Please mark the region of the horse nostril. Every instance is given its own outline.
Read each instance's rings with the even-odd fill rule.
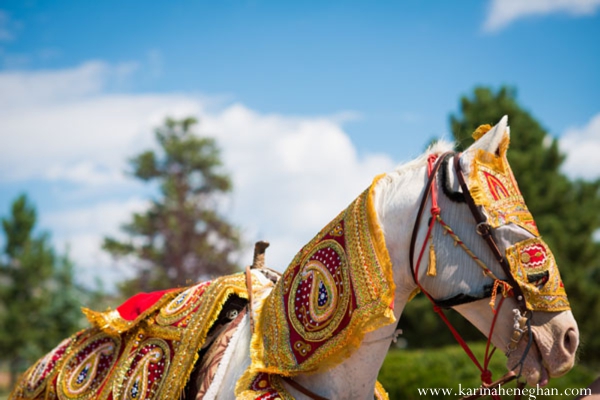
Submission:
[[[564,347],[566,351],[569,355],[573,355],[576,351],[578,346],[578,336],[575,330],[576,329],[571,328],[569,329],[568,329],[564,337]]]

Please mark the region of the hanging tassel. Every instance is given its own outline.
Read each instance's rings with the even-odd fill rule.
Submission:
[[[429,262],[427,270],[427,276],[435,276],[437,275],[436,264],[436,256],[433,243],[433,238],[430,239],[429,254]]]

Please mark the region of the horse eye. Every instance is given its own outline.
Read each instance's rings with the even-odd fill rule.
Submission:
[[[549,278],[549,273],[548,271],[544,271],[544,272],[532,274],[528,274],[527,277],[528,282],[533,285],[539,288],[543,287],[547,282]]]

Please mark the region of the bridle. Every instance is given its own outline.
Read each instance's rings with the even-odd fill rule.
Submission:
[[[527,307],[523,293],[512,274],[508,262],[501,252],[492,234],[492,230],[485,217],[475,203],[467,185],[460,164],[460,153],[448,152],[440,156],[431,154],[428,158],[428,175],[426,187],[419,206],[412,233],[409,252],[411,272],[414,280],[418,287],[432,303],[434,310],[446,324],[455,338],[469,357],[481,372],[482,385],[480,389],[492,389],[516,379],[520,377],[524,361],[533,343],[532,331],[530,326],[532,313]],[[494,279],[495,283],[490,293],[494,305],[497,291],[502,291],[497,308],[492,310],[494,314],[487,341],[483,365],[479,362],[469,347],[444,314],[443,308],[449,307],[449,302],[434,299],[423,287],[419,281],[419,269],[428,241],[432,237],[433,227],[437,221],[473,259],[486,275]],[[501,266],[506,278],[501,280],[472,253],[441,217],[437,199],[437,175],[445,161],[451,157],[455,158],[453,164],[462,192],[462,197],[467,204],[476,222],[476,232],[486,241],[496,260]],[[488,367],[495,348],[491,346],[491,340],[497,319],[498,313],[506,296],[514,296],[517,303],[517,309],[513,310],[515,314],[514,327],[507,354],[514,351],[525,333],[528,333],[528,341],[524,352],[517,364],[507,373],[496,381],[492,381],[492,374]],[[427,234],[415,265],[414,258],[418,233],[428,200],[432,200]],[[290,377],[281,377],[286,383],[306,396],[315,400],[329,400],[306,388]],[[464,397],[460,400],[473,400],[485,396],[481,390],[479,394]],[[452,306],[477,299],[469,296],[463,296],[460,302],[453,302]],[[392,336],[376,340],[370,343],[393,339],[397,336],[399,331],[395,331]],[[520,399],[522,391],[518,389],[515,399]],[[525,382],[518,382],[519,389],[525,386]],[[495,400],[500,400],[500,396],[492,395]]]
[[[449,152],[441,155],[429,155],[428,160],[428,175],[426,187],[420,202],[412,233],[409,252],[411,272],[414,280],[418,287],[432,303],[434,310],[446,324],[457,341],[469,357],[481,372],[482,389],[489,389],[509,382],[520,377],[524,362],[533,342],[532,331],[530,326],[532,313],[527,307],[523,293],[512,274],[507,260],[503,255],[482,212],[475,203],[467,185],[460,163],[460,153]],[[483,365],[479,362],[467,344],[445,316],[443,308],[448,307],[448,302],[434,299],[423,287],[419,281],[419,270],[427,244],[432,237],[433,229],[437,221],[449,235],[466,251],[486,275],[494,279],[494,284],[490,294],[492,298],[491,305],[494,314],[487,341]],[[441,216],[441,212],[437,199],[437,177],[442,165],[447,165],[447,161],[450,157],[454,158],[453,166],[462,192],[462,197],[466,203],[476,223],[475,231],[484,239],[506,276],[504,280],[498,279],[488,267],[476,257],[444,221]],[[506,374],[497,381],[492,382],[492,374],[488,367],[496,347],[491,348],[491,340],[498,314],[506,296],[514,296],[518,308],[513,311],[515,315],[514,329],[509,346],[507,350],[507,355],[516,348],[524,333],[528,333],[528,341],[524,352],[518,363]],[[431,204],[427,235],[422,245],[415,265],[415,252],[418,233],[427,203]],[[498,289],[502,292],[497,308],[493,309]],[[457,305],[477,298],[463,295],[464,301],[460,302],[455,302],[451,305]],[[476,394],[463,399],[477,399],[484,394]],[[524,387],[525,383],[519,383],[519,386]],[[491,395],[495,400],[500,397]]]

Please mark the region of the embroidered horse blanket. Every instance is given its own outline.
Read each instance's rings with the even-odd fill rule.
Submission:
[[[231,294],[247,300],[246,279],[244,274],[234,274],[186,288],[136,295],[115,310],[104,312],[84,311],[93,326],[66,339],[25,373],[9,399],[111,400],[179,399],[208,335]]]

